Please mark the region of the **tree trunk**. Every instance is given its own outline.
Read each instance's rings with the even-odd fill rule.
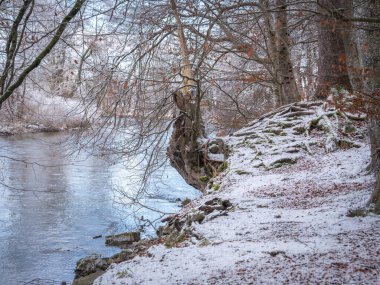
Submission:
[[[353,29],[353,22],[349,21],[344,23],[344,30],[343,37],[346,55],[347,62],[346,63],[349,76],[353,91],[359,91],[363,90],[363,83],[361,75],[360,63],[358,45],[355,39],[357,35]],[[347,0],[346,8],[343,12],[344,17],[349,18],[354,18],[353,0]]]
[[[345,25],[340,14],[348,9],[346,0],[320,0],[321,9],[320,10],[321,14],[319,21],[318,33],[319,49],[318,72],[318,84],[316,92],[316,99],[326,99],[331,87],[339,88],[343,88],[349,91],[353,91],[351,85],[346,64],[346,56],[344,42],[344,29]]]
[[[371,167],[377,177],[376,186],[370,201],[371,202],[375,203],[376,212],[380,214],[380,24],[372,23],[367,23],[365,31],[365,41],[362,46],[364,46],[362,53],[362,58],[363,66],[366,72],[364,79],[364,92],[369,95],[370,100],[372,103],[368,105],[369,119],[369,131],[371,146]],[[377,0],[369,0],[365,12],[366,16],[373,18],[380,18],[380,2]]]
[[[260,0],[260,7],[263,14],[263,17],[266,29],[266,32],[268,40],[268,53],[270,60],[272,64],[271,75],[273,78],[272,90],[274,99],[273,101],[276,108],[283,105],[282,101],[283,97],[281,94],[280,77],[280,71],[278,54],[276,46],[276,36],[271,19],[271,14],[270,16],[269,9],[270,11],[268,0]]]
[[[283,105],[300,101],[300,96],[295,79],[292,63],[290,57],[289,40],[289,36],[287,24],[287,0],[276,0],[276,7],[279,11],[275,13],[275,19],[276,33],[276,45],[278,56],[277,56],[279,71],[280,96],[282,97],[281,101]]]
[[[198,107],[193,104],[188,104],[186,111],[181,113],[174,123],[173,131],[167,151],[168,156],[173,167],[177,169],[177,170],[187,183],[198,189],[203,190],[205,185],[199,178],[202,176],[206,175],[204,168],[204,163],[203,156],[198,144],[197,139],[203,135],[202,128],[194,123],[195,109]]]
[[[173,127],[173,131],[167,151],[168,156],[173,167],[175,167],[187,183],[198,189],[203,190],[206,184],[198,178],[205,175],[204,161],[201,149],[198,142],[199,138],[204,136],[200,111],[200,97],[199,86],[195,86],[195,81],[189,58],[189,54],[181,20],[177,8],[175,0],[169,0],[170,5],[176,21],[179,45],[183,62],[181,70],[182,82],[182,86],[178,91],[173,93],[173,99],[180,112],[180,114],[174,123]]]
[[[290,57],[289,40],[289,36],[287,24],[287,7],[286,0],[275,0],[275,6],[269,6],[268,0],[260,0],[260,5],[267,33],[268,43],[268,53],[272,64],[271,73],[273,80],[273,87],[274,105],[277,107],[294,102],[300,101],[300,95],[296,83],[292,63]],[[273,15],[269,11],[272,9],[276,10]],[[273,23],[273,16],[274,14],[275,23]]]

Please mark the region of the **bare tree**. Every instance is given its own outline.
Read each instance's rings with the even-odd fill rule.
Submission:
[[[340,0],[338,1],[322,0],[317,2],[320,4],[320,16],[318,30],[319,51],[318,68],[318,86],[316,92],[316,98],[324,99],[328,96],[331,86],[340,89],[340,87],[352,92],[352,88],[346,63],[347,59],[344,43],[344,23],[342,19],[342,13],[349,8],[346,1]]]
[[[36,68],[40,65],[41,61],[46,57],[58,42],[70,21],[74,18],[84,4],[86,0],[77,0],[68,13],[64,15],[59,25],[50,30],[41,34],[40,26],[37,30],[33,29],[31,19],[38,18],[38,10],[36,13],[36,0],[25,0],[15,7],[17,11],[11,24],[5,35],[5,60],[1,62],[0,89],[0,107],[14,92],[25,80],[28,75]],[[3,0],[0,4],[1,9],[9,4]],[[24,52],[31,51],[26,58]],[[30,34],[31,30],[35,32]]]

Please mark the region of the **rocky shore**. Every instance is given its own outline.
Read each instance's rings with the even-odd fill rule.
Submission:
[[[285,106],[254,121],[247,127],[222,140],[230,152],[217,177],[204,177],[208,182],[205,195],[186,204],[179,213],[164,219],[164,226],[157,231],[157,238],[129,243],[121,253],[107,259],[95,256],[83,268],[89,268],[88,264],[94,265],[86,277],[81,271],[82,263],[78,262],[77,277],[88,278],[85,284],[105,285],[110,284],[313,284],[322,283],[333,284],[380,284],[380,254],[379,245],[380,217],[372,213],[367,204],[374,186],[374,176],[366,170],[371,159],[366,133],[366,123],[362,115],[315,103],[298,103]],[[79,285],[82,279],[78,279],[73,283]],[[214,154],[210,152],[210,160]]]
[[[91,284],[95,279],[103,274],[111,264],[116,264],[133,259],[138,256],[142,256],[147,255],[148,250],[153,246],[163,244],[168,248],[175,247],[191,237],[198,239],[202,239],[196,233],[191,230],[194,223],[202,223],[208,215],[214,212],[213,219],[219,216],[228,215],[228,212],[234,208],[229,200],[222,200],[218,198],[213,198],[197,208],[189,211],[166,217],[161,221],[166,224],[158,228],[157,233],[157,238],[140,240],[140,232],[128,232],[116,235],[106,237],[105,241],[106,245],[117,246],[121,248],[121,252],[110,257],[102,257],[96,254],[82,258],[77,263],[75,271],[75,279],[72,285]]]

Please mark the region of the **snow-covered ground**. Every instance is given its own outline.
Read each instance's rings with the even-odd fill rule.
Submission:
[[[151,247],[146,254],[120,264],[114,264],[93,283],[98,285],[119,284],[357,284],[380,284],[380,216],[369,213],[365,216],[348,217],[349,210],[365,208],[374,185],[374,177],[366,172],[366,168],[370,160],[369,147],[365,137],[365,122],[350,120],[337,110],[324,111],[322,106],[307,106],[297,105],[252,123],[250,127],[241,130],[225,140],[230,150],[227,169],[212,181],[214,187],[207,194],[183,208],[177,216],[185,216],[194,213],[214,199],[228,200],[234,205],[226,210],[212,210],[201,223],[191,223],[192,236],[187,236],[169,247],[163,244]]]

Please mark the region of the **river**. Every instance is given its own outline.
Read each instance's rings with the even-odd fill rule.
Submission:
[[[118,248],[104,246],[104,236],[133,229],[136,225],[134,216],[142,216],[146,219],[155,220],[160,215],[143,209],[133,215],[129,207],[122,206],[115,196],[114,188],[123,189],[129,185],[124,183],[129,172],[123,166],[123,159],[111,163],[103,158],[91,156],[82,153],[72,156],[65,155],[65,145],[56,144],[68,135],[63,133],[39,133],[4,137],[0,137],[0,210],[0,285],[41,284],[60,284],[63,280],[70,284],[74,276],[74,269],[77,260],[89,254],[96,253],[108,256],[118,252]],[[144,203],[165,212],[176,212],[179,208],[178,199],[193,198],[200,194],[195,189],[187,185],[173,168],[166,166],[161,177],[153,183],[156,195],[146,197]],[[147,228],[145,235],[154,234],[153,228]],[[101,238],[93,238],[101,234]]]

